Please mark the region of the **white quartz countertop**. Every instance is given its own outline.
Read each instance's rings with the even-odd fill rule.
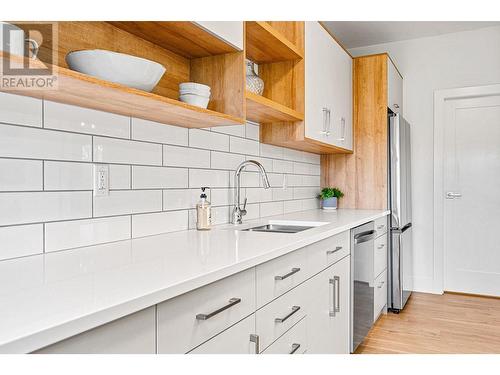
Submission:
[[[30,352],[74,335],[195,289],[341,232],[386,215],[389,211],[377,210],[353,210],[341,209],[336,211],[312,210],[248,221],[240,227],[248,227],[274,220],[290,220],[324,222],[328,224],[294,234],[251,232],[240,231],[229,225],[217,227],[210,231],[202,232],[194,230],[171,233],[15,259],[0,262],[0,353]]]

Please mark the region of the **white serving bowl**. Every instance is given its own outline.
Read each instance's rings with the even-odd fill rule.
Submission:
[[[82,50],[68,53],[66,56],[66,61],[70,69],[105,80],[149,92],[156,86],[166,70],[164,66],[158,63],[142,58],[130,55],[104,50]]]
[[[209,97],[202,96],[194,94],[183,94],[179,96],[179,100],[186,103],[203,108],[207,108],[209,101]]]
[[[200,92],[188,90],[180,90],[179,93],[181,95],[191,94],[205,97],[209,98],[211,94],[209,93]]]
[[[192,82],[186,82],[184,83],[180,83],[179,86],[180,91],[189,91],[198,93],[202,94],[203,93],[207,93],[209,94],[211,90],[210,86],[198,83]]]

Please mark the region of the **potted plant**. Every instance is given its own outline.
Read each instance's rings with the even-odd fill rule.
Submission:
[[[337,205],[338,199],[343,197],[344,193],[339,189],[335,187],[326,187],[321,190],[321,192],[318,197],[322,202],[322,208],[326,210],[332,210],[337,209]]]

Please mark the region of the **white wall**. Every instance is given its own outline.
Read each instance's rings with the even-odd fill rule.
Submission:
[[[404,115],[412,126],[412,165],[414,244],[414,280],[415,290],[431,292],[438,291],[434,285],[433,262],[434,251],[433,246],[433,94],[435,90],[500,83],[500,26],[471,31],[357,48],[349,50],[355,56],[384,52],[389,53],[404,77]]]

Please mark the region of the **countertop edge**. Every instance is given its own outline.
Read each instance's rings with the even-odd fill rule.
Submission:
[[[389,215],[390,211],[386,210],[335,228],[316,233],[291,245],[280,248],[244,261],[221,268],[195,277],[176,284],[124,302],[114,306],[85,315],[13,340],[8,342],[0,343],[0,353],[29,353],[43,348],[63,340],[100,326],[168,300],[243,271],[274,259],[309,245],[373,220]]]

